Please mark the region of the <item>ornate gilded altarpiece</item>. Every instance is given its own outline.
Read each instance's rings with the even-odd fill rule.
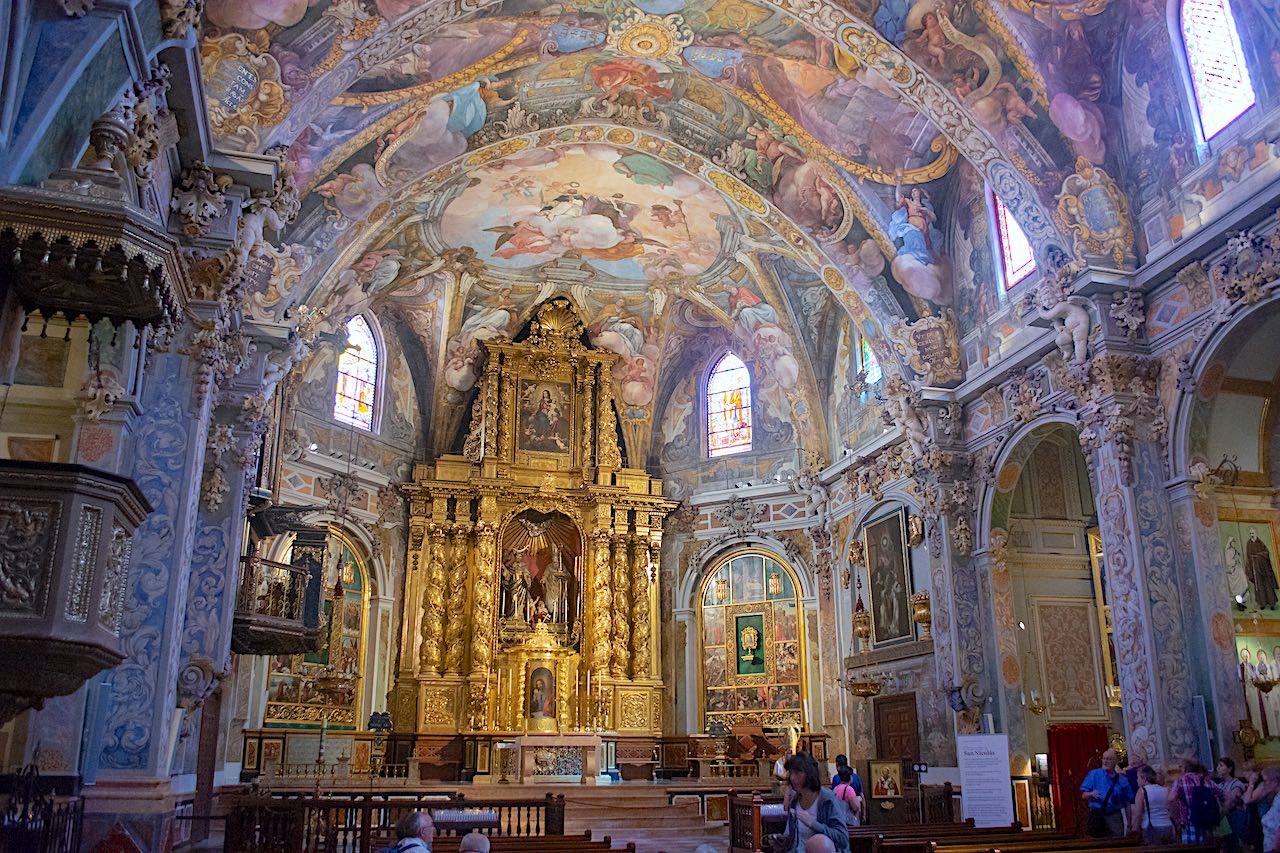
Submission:
[[[610,376],[616,355],[586,346],[581,321],[569,300],[558,297],[539,306],[523,342],[484,341],[485,367],[471,411],[463,454],[442,456],[432,465],[417,465],[413,482],[403,488],[410,501],[409,540],[400,664],[392,702],[396,730],[441,734],[512,732],[564,732],[598,728],[645,736],[661,734],[662,683],[656,622],[662,520],[675,504],[662,496],[661,481],[622,465]]]

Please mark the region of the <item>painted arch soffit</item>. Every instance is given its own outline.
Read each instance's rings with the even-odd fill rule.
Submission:
[[[410,0],[376,0],[371,4],[343,2],[324,7],[318,19],[306,17],[315,0],[277,0],[264,6],[239,0],[213,0],[207,5],[205,42],[206,78],[210,78],[209,57],[227,49],[224,39],[256,41],[255,61],[266,67],[231,67],[220,74],[230,88],[254,88],[243,81],[276,75],[275,90],[289,96],[264,99],[260,84],[254,92],[257,124],[275,127],[268,139],[257,139],[248,148],[293,142],[306,131],[324,132],[324,128],[312,128],[312,121],[349,90],[360,91],[366,77],[442,32],[443,28],[498,10],[519,9],[518,3],[423,3]],[[787,22],[804,28],[847,62],[875,77],[935,127],[984,174],[1043,254],[1051,247],[1068,247],[1046,207],[1055,188],[1041,183],[1041,196],[1033,187],[1035,172],[1002,134],[1001,142],[960,98],[969,96],[944,87],[914,59],[869,24],[830,3],[809,0],[776,3],[732,4],[742,12],[784,16]],[[689,11],[690,4],[668,0],[647,0],[633,7],[617,2],[579,3],[582,13]],[[308,18],[305,35],[272,52],[271,37]],[[229,109],[227,100],[216,93],[210,98],[215,126],[219,124],[218,108],[228,115],[243,109]],[[247,138],[255,132],[244,124],[229,129],[230,136]],[[701,20],[726,2],[722,0],[709,9],[697,8],[695,17]]]
[[[474,385],[478,340],[514,335],[533,306],[559,291],[573,296],[597,344],[619,353],[636,374],[634,386],[620,385],[618,398],[628,406],[649,408],[658,365],[669,364],[668,346],[711,327],[726,329],[750,352],[758,351],[785,388],[813,385],[814,365],[828,360],[833,315],[842,311],[864,329],[887,363],[898,363],[881,331],[895,321],[897,303],[883,295],[884,276],[846,278],[807,234],[755,190],[713,162],[658,135],[618,126],[578,125],[515,136],[463,155],[409,182],[357,226],[339,232],[325,264],[313,264],[308,307],[323,311],[329,325],[360,311],[396,310],[427,340],[439,341],[440,376],[457,401]]]

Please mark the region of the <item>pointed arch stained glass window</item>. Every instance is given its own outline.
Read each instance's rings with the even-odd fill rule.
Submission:
[[[334,419],[340,422],[354,425],[371,431],[373,427],[378,361],[377,345],[368,321],[358,314],[346,323],[348,346],[339,357],[334,409]]]
[[[734,353],[726,353],[715,365],[709,379],[707,389],[708,415],[708,453],[711,458],[750,450],[752,446],[751,393],[750,373],[745,364]]]
[[[1183,0],[1181,7],[1181,28],[1197,106],[1205,139],[1211,139],[1255,103],[1255,94],[1251,84],[1238,31],[1227,0]]]

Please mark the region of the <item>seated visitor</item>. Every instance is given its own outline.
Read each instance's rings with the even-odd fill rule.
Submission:
[[[410,813],[397,824],[396,831],[399,840],[395,846],[387,849],[386,853],[431,853],[435,832],[434,822],[430,814],[425,811],[416,811]]]
[[[787,818],[787,829],[781,840],[774,845],[777,853],[809,853],[822,847],[810,847],[809,843],[816,836],[824,836],[832,845],[829,849],[841,853],[849,850],[847,809],[830,788],[823,786],[817,761],[807,752],[801,751],[792,756],[784,765],[788,775],[788,787],[784,795],[784,802]]]
[[[459,853],[489,853],[491,846],[489,838],[477,831],[473,831],[462,838],[459,848]]]

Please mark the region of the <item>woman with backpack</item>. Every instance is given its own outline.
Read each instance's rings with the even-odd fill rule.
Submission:
[[[1145,764],[1138,769],[1137,778],[1138,784],[1132,818],[1134,827],[1141,830],[1144,845],[1169,845],[1176,842],[1177,836],[1169,812],[1169,789],[1158,783],[1155,769]]]
[[[835,797],[846,805],[849,815],[848,826],[853,827],[861,825],[863,801],[853,783],[854,772],[848,764],[843,764],[837,774],[834,789]]]
[[[1178,813],[1183,819],[1181,839],[1184,844],[1199,844],[1214,839],[1222,817],[1221,792],[1200,762],[1192,757],[1182,761],[1183,773],[1174,786],[1174,800],[1178,805]]]

